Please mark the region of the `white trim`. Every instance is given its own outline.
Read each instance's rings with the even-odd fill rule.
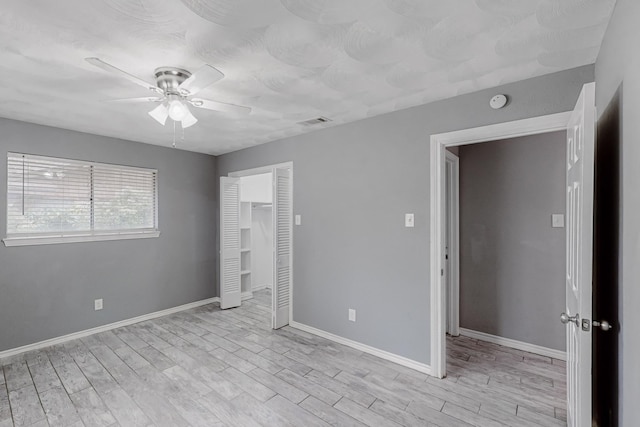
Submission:
[[[293,310],[294,276],[294,229],[295,231],[294,222],[294,175],[293,162],[290,162],[290,194],[291,198],[290,200],[291,208],[289,226],[290,224],[290,268],[289,272],[290,276],[289,299],[289,323],[293,322]],[[276,283],[274,276],[273,286],[275,287]],[[272,286],[272,295],[274,289]],[[273,317],[275,322],[275,314]]]
[[[272,289],[272,285],[268,284],[263,284],[261,285],[253,287],[252,285],[251,292],[255,292],[260,291],[264,289]]]
[[[430,238],[430,306],[431,367],[432,375],[442,379],[446,374],[445,306],[446,302],[441,273],[444,263],[442,245],[444,238],[444,227],[442,226],[445,213],[444,206],[444,175],[445,147],[471,144],[565,130],[572,112],[564,112],[549,115],[451,132],[431,135],[430,142],[430,201],[431,215]]]
[[[549,348],[528,343],[520,341],[471,330],[464,328],[460,328],[460,335],[512,348],[548,357],[565,361],[567,360],[566,356],[566,352]]]
[[[97,241],[127,240],[134,239],[139,239],[156,238],[160,236],[160,231],[150,231],[146,232],[127,232],[103,234],[81,235],[38,236],[30,237],[9,237],[2,239],[6,247],[22,246],[41,245],[69,243],[77,243]]]
[[[449,306],[447,311],[450,330],[448,332],[453,336],[457,336],[460,334],[459,327],[459,305],[460,301],[459,294],[460,267],[459,250],[459,157],[447,150],[445,161],[451,166],[451,177],[447,191],[451,194],[450,200],[448,221],[450,225],[449,228],[449,271],[450,275],[449,280]]]
[[[429,365],[373,347],[340,336],[297,322],[290,320],[289,326],[335,342],[364,352],[381,358],[426,374],[431,375],[431,368]]]
[[[281,169],[286,168],[293,169],[293,161],[288,161],[290,162],[286,162],[270,165],[257,167],[255,168],[237,171],[228,173],[228,177],[241,177],[257,175],[269,173],[273,173],[275,169]]]
[[[251,291],[246,291],[241,293],[241,301],[242,301],[254,298],[253,297],[253,290]]]
[[[431,189],[430,193],[431,221],[430,233],[431,239],[430,252],[431,256],[430,265],[430,293],[431,311],[430,315],[431,327],[431,356],[430,360],[431,366],[431,374],[438,378],[443,378],[446,374],[446,344],[445,335],[446,331],[445,314],[445,299],[443,290],[442,271],[444,263],[442,259],[442,246],[444,230],[442,226],[444,214],[444,205],[442,201],[444,189],[443,168],[445,156],[444,151],[444,145],[437,140],[435,136],[431,136],[431,156],[430,175]]]
[[[0,361],[5,358],[17,355],[22,353],[39,349],[99,333],[145,321],[182,311],[213,303],[219,303],[219,297],[214,297],[185,304],[135,317],[88,329],[57,337],[0,352]]]
[[[518,137],[565,130],[571,114],[571,111],[525,119],[474,128],[432,135],[431,141],[437,140],[441,144],[445,146],[457,146],[497,140],[514,138]]]

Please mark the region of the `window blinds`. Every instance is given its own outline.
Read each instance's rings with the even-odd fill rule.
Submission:
[[[157,174],[156,170],[13,153],[8,153],[7,212],[7,237],[87,234],[126,233],[157,230]]]
[[[93,166],[93,196],[94,230],[118,230],[147,229],[152,230],[156,228],[155,220],[156,216],[156,172],[142,169],[126,168],[111,165],[97,164]]]

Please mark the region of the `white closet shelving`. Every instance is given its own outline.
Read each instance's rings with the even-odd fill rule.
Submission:
[[[240,227],[241,231],[240,253],[241,287],[242,300],[253,297],[253,292],[272,287],[273,279],[273,205],[273,182],[271,173],[241,177]]]
[[[241,292],[244,294],[251,291],[252,286],[251,263],[251,247],[252,243],[251,234],[251,202],[241,202],[240,217],[241,249]]]

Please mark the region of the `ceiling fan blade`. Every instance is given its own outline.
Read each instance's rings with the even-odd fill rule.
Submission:
[[[162,125],[165,125],[167,119],[169,115],[168,110],[168,109],[164,103],[162,104],[161,104],[151,111],[148,114]]]
[[[164,98],[154,97],[141,97],[139,98],[132,98],[114,99],[106,100],[106,102],[117,103],[137,103],[158,102],[162,102]]]
[[[193,95],[212,84],[220,80],[224,77],[224,74],[212,66],[205,64],[181,84],[178,88],[181,92],[188,92],[187,95]]]
[[[116,74],[138,85],[155,92],[162,93],[162,90],[154,84],[145,81],[118,68],[103,61],[98,58],[94,57],[86,58],[85,59],[87,62],[110,73]]]
[[[247,107],[210,100],[200,99],[192,99],[188,101],[195,107],[200,108],[217,111],[234,113],[239,114],[248,114],[251,112],[251,108]]]
[[[181,122],[182,128],[184,129],[189,127],[193,125],[198,121],[196,117],[189,111],[187,115]]]

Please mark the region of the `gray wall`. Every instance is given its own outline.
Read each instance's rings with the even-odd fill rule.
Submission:
[[[565,185],[566,131],[463,146],[459,148],[460,173],[460,326],[465,328],[558,350],[565,350],[565,328],[557,318],[565,309],[565,228],[551,228],[551,214],[565,212]]]
[[[571,110],[584,83],[593,81],[593,66],[587,66],[445,100],[262,145],[217,157],[219,174],[287,161],[294,161],[294,213],[302,215],[302,225],[294,228],[294,320],[325,331],[425,363],[429,363],[430,322],[429,295],[429,138],[432,134]],[[496,111],[490,108],[487,101],[497,93],[506,93],[512,101],[506,109]],[[415,228],[404,228],[404,213],[415,213]],[[348,322],[348,308],[357,309],[357,322]]]
[[[640,56],[637,51],[640,44],[640,3],[636,0],[618,0],[596,63],[596,103],[599,114],[604,112],[616,91],[621,85],[622,101],[621,107],[622,123],[622,187],[621,192],[622,204],[621,257],[620,316],[621,327],[620,348],[620,363],[621,421],[620,425],[627,426],[637,425],[640,415],[640,334],[640,196],[639,190],[640,180]]]
[[[159,170],[159,225],[161,233],[160,238],[150,239],[18,247],[6,247],[0,242],[0,351],[89,328],[215,296],[217,184],[214,157],[9,120],[0,119],[0,189],[6,189],[6,152],[11,151],[154,168]],[[0,198],[0,237],[6,236],[6,196]],[[104,298],[104,310],[95,312],[92,308],[95,298]]]

